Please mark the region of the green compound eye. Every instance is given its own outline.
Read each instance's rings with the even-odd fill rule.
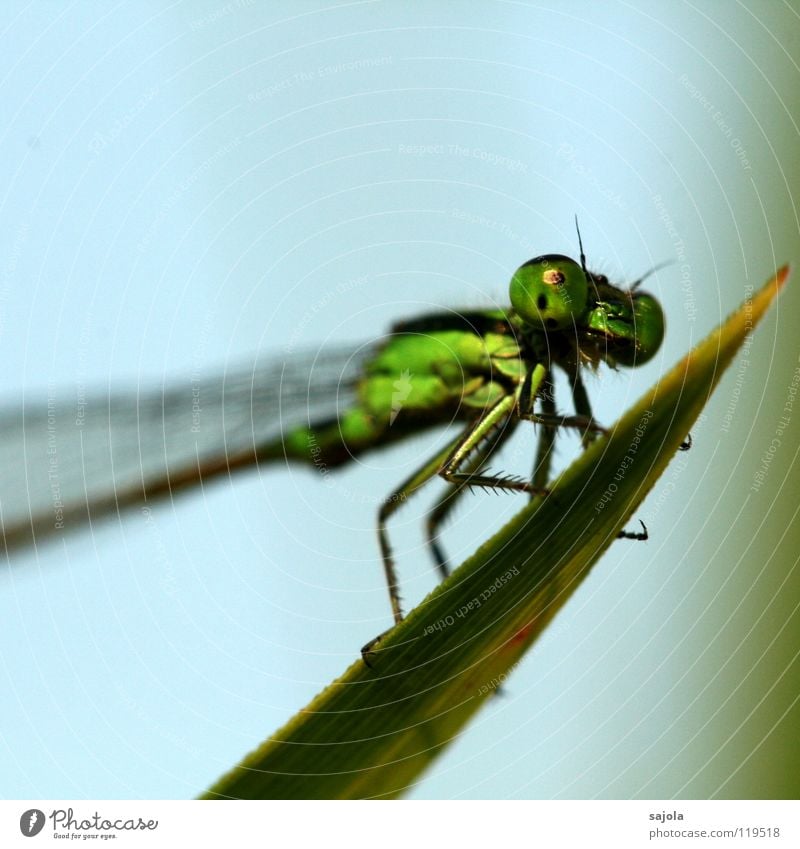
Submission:
[[[574,325],[586,310],[588,295],[588,286],[585,274],[580,265],[567,256],[550,254],[534,258],[523,265],[515,272],[510,284],[510,300],[515,311],[525,322],[547,330],[559,330]]]
[[[633,295],[633,319],[631,328],[633,343],[629,348],[616,354],[615,358],[618,363],[627,366],[641,365],[650,360],[660,348],[665,332],[665,323],[663,311],[658,301],[652,295],[642,292]]]
[[[605,339],[607,359],[615,364],[632,367],[646,363],[657,353],[663,341],[665,330],[665,322],[663,310],[655,297],[647,293],[635,291],[618,294],[628,296],[614,301],[598,302],[585,319],[585,329],[597,337]]]

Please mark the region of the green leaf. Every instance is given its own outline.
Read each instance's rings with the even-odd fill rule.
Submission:
[[[454,738],[508,674],[574,592],[637,509],[683,441],[724,371],[786,280],[789,267],[784,267],[751,299],[683,359],[616,423],[609,436],[597,441],[555,481],[548,497],[531,503],[470,558],[384,638],[374,652],[372,670],[359,659],[296,716],[208,790],[203,798],[334,798],[395,797],[401,794]]]

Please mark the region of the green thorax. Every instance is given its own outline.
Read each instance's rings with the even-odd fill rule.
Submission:
[[[482,335],[465,330],[453,329],[428,332],[404,332],[389,338],[366,368],[358,389],[359,406],[372,416],[374,422],[392,424],[396,421],[444,412],[457,413],[462,408],[483,409],[524,379],[526,363],[522,350],[512,334],[488,332]]]

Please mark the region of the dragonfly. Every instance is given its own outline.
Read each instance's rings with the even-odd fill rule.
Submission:
[[[588,271],[579,229],[580,261],[558,254],[539,255],[520,266],[510,279],[508,308],[436,312],[396,323],[385,337],[370,345],[261,364],[214,377],[198,376],[141,392],[123,392],[21,405],[0,413],[0,531],[7,551],[65,531],[124,508],[152,501],[259,464],[295,462],[314,465],[322,472],[437,426],[460,422],[461,432],[384,498],[377,515],[378,540],[394,623],[400,623],[404,613],[386,524],[397,509],[431,480],[439,477],[451,484],[426,516],[427,543],[442,579],[451,573],[439,539],[439,529],[463,493],[475,488],[547,497],[554,441],[560,429],[577,429],[585,448],[606,431],[594,418],[582,373],[605,364],[613,369],[643,365],[657,353],[664,337],[665,317],[658,299],[640,288],[643,278],[626,288],[612,284],[605,275]],[[519,476],[489,471],[488,463],[523,421],[538,427],[538,441],[531,475]],[[554,376],[556,368],[568,375],[575,413],[562,416],[555,403]],[[646,540],[647,528],[641,532],[620,532],[623,538]]]

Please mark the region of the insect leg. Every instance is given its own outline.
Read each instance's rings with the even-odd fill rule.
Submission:
[[[450,454],[439,470],[439,474],[446,480],[457,485],[461,486],[524,492],[542,495],[548,494],[545,489],[534,487],[533,483],[518,477],[483,474],[461,470],[468,465],[470,457],[482,442],[498,427],[505,427],[508,419],[515,415],[521,390],[521,386],[514,394],[504,396],[493,406],[469,429],[460,437]],[[517,413],[517,418],[528,418]],[[543,370],[540,379],[545,375]]]
[[[467,489],[467,483],[462,483],[452,487],[448,487],[442,497],[438,500],[429,514],[426,522],[428,543],[437,567],[443,579],[447,578],[450,573],[447,563],[447,559],[438,540],[438,532],[440,527],[454,507],[457,501]],[[504,424],[503,428],[497,431],[488,438],[486,443],[477,448],[472,458],[467,462],[467,473],[471,475],[479,472],[491,454],[512,435],[519,420],[515,418],[508,418]]]
[[[575,400],[577,416],[560,416],[555,413],[552,382],[547,378],[547,370],[542,366],[537,366],[528,373],[519,391],[520,398],[518,416],[538,424],[556,429],[560,427],[572,427],[584,431],[583,435],[585,439],[587,433],[606,433],[606,429],[593,419],[591,409],[585,389],[576,372],[576,385],[580,386],[579,395]],[[541,414],[534,413],[533,402],[542,389],[546,390],[540,393],[545,412]]]
[[[585,387],[580,372],[577,368],[573,376],[572,392],[576,412],[591,419],[592,415],[591,407]],[[646,525],[639,519],[643,531],[619,531],[617,538],[645,541],[649,538]],[[586,430],[582,437],[582,443],[585,449],[597,438],[598,433]]]
[[[378,518],[378,535],[394,623],[399,624],[403,618],[401,602],[395,568],[386,526],[388,520],[402,504],[432,478],[438,474],[443,464],[463,439],[463,434],[427,462],[391,493],[385,500],[379,511]],[[389,631],[385,631],[372,639],[361,648],[362,659],[367,666],[371,667],[369,657],[374,647]]]
[[[645,524],[642,520],[638,520],[643,529],[641,532],[621,531],[617,534],[617,538],[637,540],[638,541],[647,541],[649,538],[648,530]]]
[[[403,617],[393,559],[386,526],[387,521],[402,504],[432,478],[436,476],[444,462],[459,442],[455,441],[427,462],[396,489],[386,498],[378,513],[378,537],[388,588],[393,617],[396,624],[402,621]]]
[[[572,387],[573,403],[577,414],[583,416],[588,419],[593,420],[591,404],[578,366],[572,376]],[[586,429],[582,436],[582,444],[585,449],[595,440],[601,431],[594,431]]]
[[[545,413],[539,414],[531,413],[520,417],[535,423],[548,426],[555,428],[564,427],[569,427],[581,430],[584,434],[591,433],[596,437],[597,434],[603,434],[608,433],[606,429],[592,418],[581,415],[571,416],[550,415]]]
[[[539,434],[536,457],[532,477],[534,486],[542,488],[546,486],[549,476],[552,457],[552,451],[556,434],[556,427],[551,425],[543,424]],[[542,391],[540,395],[542,411],[545,417],[556,417],[556,408],[554,394],[554,385],[550,379],[546,378],[543,382]]]

